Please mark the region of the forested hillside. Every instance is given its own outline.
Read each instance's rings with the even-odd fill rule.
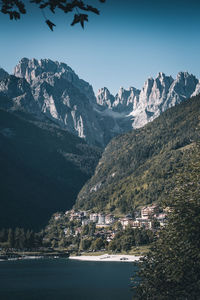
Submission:
[[[155,120],[142,128],[119,136],[113,139],[106,148],[93,176],[82,189],[78,196],[75,207],[79,208],[99,210],[121,212],[125,213],[139,206],[149,204],[155,201],[159,203],[166,199],[167,194],[176,187],[174,179],[177,171],[184,172],[185,163],[190,157],[190,149],[195,146],[197,140],[199,140],[200,126],[200,96],[196,96],[179,105],[168,110]]]
[[[52,214],[58,210],[63,210],[71,208],[75,201],[77,194],[86,181],[91,176],[100,157],[101,151],[97,148],[88,146],[84,141],[68,132],[61,129],[51,121],[46,118],[42,121],[27,113],[21,112],[10,113],[5,110],[0,109],[0,184],[1,194],[0,227],[22,227],[34,229],[38,229],[45,225]]]

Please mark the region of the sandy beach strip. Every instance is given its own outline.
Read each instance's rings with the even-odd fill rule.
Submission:
[[[84,261],[93,261],[98,262],[96,261],[103,262],[135,262],[139,260],[140,258],[140,256],[128,255],[115,255],[103,254],[105,255],[95,256],[83,256],[85,255],[77,256],[70,256],[69,259]]]

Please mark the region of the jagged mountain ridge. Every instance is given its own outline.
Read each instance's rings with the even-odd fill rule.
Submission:
[[[175,80],[171,76],[167,76],[163,73],[161,71],[155,79],[150,78],[145,82],[144,86],[141,91],[131,87],[127,90],[121,88],[115,97],[111,94],[107,88],[99,89],[97,96],[97,103],[101,105],[114,111],[122,112],[126,112],[128,117],[132,116],[131,120],[132,124],[132,128],[139,128],[143,126],[147,123],[154,120],[157,117],[163,112],[169,108],[174,106],[191,97],[192,96],[196,96],[200,91],[200,83],[195,76],[186,72],[179,72]]]
[[[124,132],[124,130],[131,130],[130,125],[127,129],[127,125],[121,126],[119,121],[117,120],[122,118],[120,114],[113,116],[112,111],[106,111],[102,106],[98,105],[91,85],[78,77],[72,69],[64,63],[54,62],[48,59],[42,59],[40,60],[23,58],[15,68],[14,71],[14,75],[18,78],[24,79],[29,83],[33,97],[37,105],[39,111],[58,123],[62,127],[84,139],[90,144],[91,144],[103,147],[110,141],[110,139],[120,133]],[[0,90],[2,93],[6,90]]]
[[[99,90],[96,97],[91,85],[78,77],[70,67],[64,63],[55,62],[49,59],[43,59],[39,60],[23,58],[16,66],[14,70],[14,76],[9,75],[4,71],[0,70],[0,95],[9,97],[12,101],[8,108],[12,110],[20,109],[37,114],[40,119],[44,114],[53,120],[63,128],[84,139],[90,144],[105,147],[112,138],[119,134],[124,133],[143,126],[157,117],[164,111],[169,108],[178,104],[192,96],[197,95],[200,91],[200,83],[196,77],[186,72],[180,72],[175,79],[160,72],[155,79],[150,78],[146,81],[141,91],[133,87],[127,90],[123,88],[120,89],[116,96],[112,95],[106,87]]]

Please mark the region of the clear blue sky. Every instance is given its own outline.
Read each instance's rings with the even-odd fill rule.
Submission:
[[[67,63],[79,76],[93,85],[95,93],[98,88],[106,86],[115,95],[121,86],[127,88],[131,86],[142,88],[144,81],[150,76],[155,77],[159,71],[175,77],[179,71],[188,71],[200,78],[200,1],[194,0],[109,0],[103,5],[96,0],[87,0],[88,3],[95,5],[101,10],[101,16],[91,15],[84,31],[79,24],[73,27],[69,25],[72,20],[72,15],[65,15],[60,13],[55,16],[50,13],[46,13],[47,17],[57,24],[55,31],[51,32],[45,23],[41,12],[33,6],[28,7],[28,14],[19,21],[9,21],[8,16],[0,15],[0,66],[11,73],[14,67],[22,57],[35,58],[49,58]]]

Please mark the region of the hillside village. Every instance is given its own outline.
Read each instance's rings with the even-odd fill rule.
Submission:
[[[143,207],[139,210],[134,212],[134,215],[130,214],[120,217],[118,217],[113,214],[106,214],[102,212],[81,211],[69,210],[64,213],[57,213],[53,215],[47,227],[46,227],[43,241],[47,246],[58,247],[65,247],[70,251],[96,251],[106,249],[114,251],[130,250],[132,246],[139,245],[143,245],[151,243],[157,229],[164,226],[167,222],[167,208],[165,211],[157,205],[152,205]]]
[[[143,207],[140,211],[136,211],[133,216],[130,214],[120,218],[112,214],[96,213],[92,213],[89,211],[80,211],[70,210],[65,212],[65,215],[68,216],[70,221],[76,220],[81,222],[81,227],[95,222],[96,228],[108,228],[112,225],[117,222],[121,224],[124,230],[128,225],[132,228],[142,228],[154,230],[155,226],[154,225],[156,220],[157,227],[165,226],[166,222],[167,212],[167,208],[163,211],[159,206],[155,205],[150,205],[152,206],[147,206]],[[56,220],[60,219],[62,214],[56,213],[53,218]]]

